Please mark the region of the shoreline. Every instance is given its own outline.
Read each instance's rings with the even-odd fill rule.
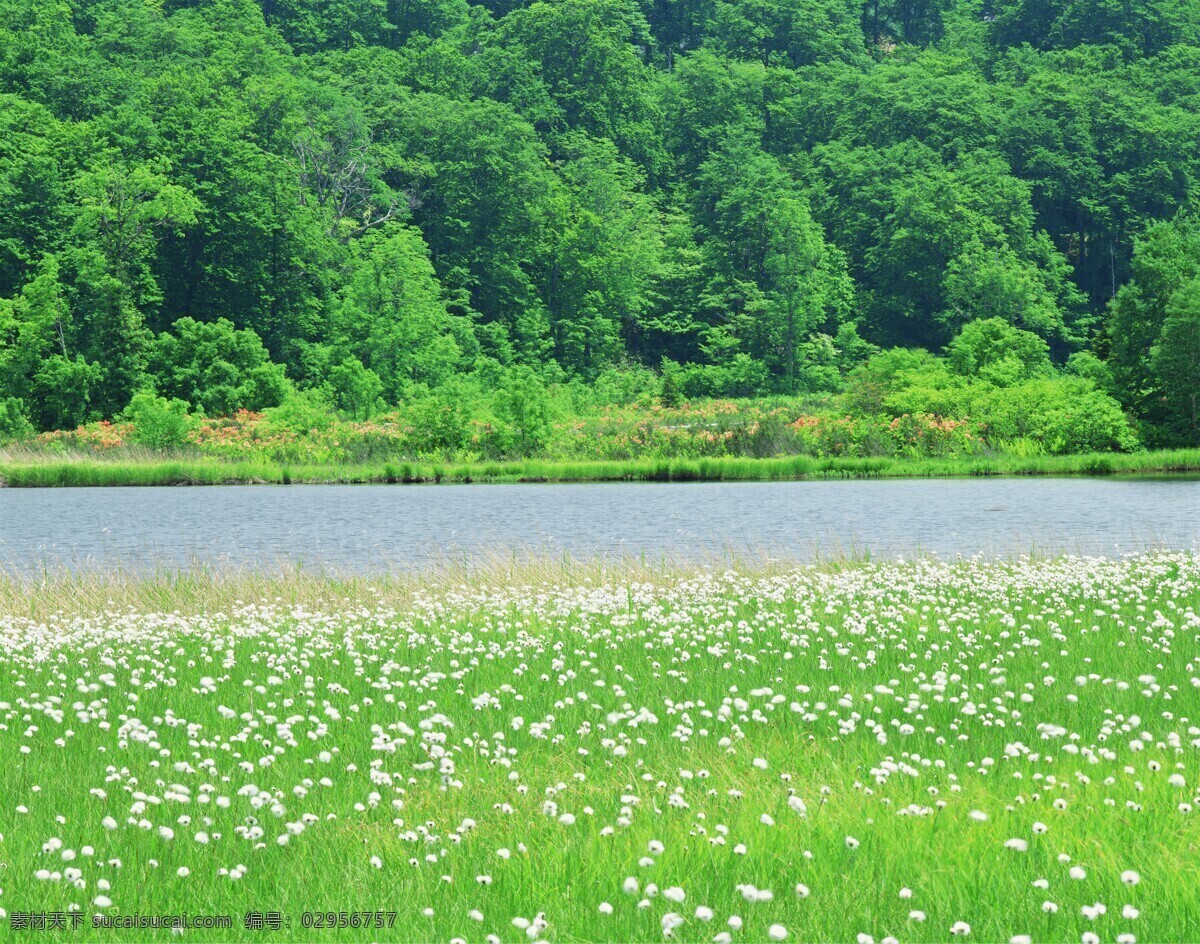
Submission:
[[[405,612],[434,600],[453,600],[469,609],[490,594],[517,591],[539,593],[602,588],[664,588],[732,576],[742,580],[910,572],[934,569],[948,573],[976,570],[1012,571],[1030,567],[1052,567],[1085,560],[1111,565],[1197,559],[1194,552],[1162,548],[1093,556],[1070,551],[1001,553],[986,559],[946,558],[916,548],[900,557],[887,559],[839,551],[809,559],[752,552],[729,559],[675,560],[634,556],[589,559],[528,554],[511,557],[496,555],[467,562],[446,561],[422,570],[361,572],[333,569],[311,570],[281,561],[265,565],[167,566],[153,570],[126,569],[120,566],[82,570],[48,569],[29,573],[0,569],[0,622],[16,620],[85,619],[105,621],[133,614],[230,615],[263,606],[298,607],[311,612]]]
[[[954,459],[816,458],[809,456],[762,458],[646,459],[579,461],[525,460],[506,462],[443,463],[424,461],[394,461],[370,463],[297,464],[209,459],[111,459],[77,458],[0,461],[0,488],[330,484],[491,484],[544,483],[798,481],[802,480],[1078,476],[1089,477],[1120,475],[1177,477],[1200,474],[1200,448],[1134,453],[1099,453],[1059,456],[1002,456]]]

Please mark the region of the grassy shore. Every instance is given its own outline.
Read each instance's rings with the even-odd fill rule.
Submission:
[[[865,559],[837,553],[807,564],[762,553],[680,562],[623,555],[581,559],[522,552],[518,554],[475,554],[467,560],[447,559],[415,571],[395,570],[369,572],[341,571],[334,567],[311,570],[286,562],[250,566],[198,561],[184,566],[166,565],[156,570],[112,566],[72,570],[60,567],[0,571],[0,615],[38,620],[57,618],[98,618],[130,613],[176,613],[188,615],[234,611],[250,603],[302,608],[314,612],[343,612],[368,606],[405,609],[431,594],[439,596],[497,593],[516,586],[546,590],[636,583],[659,584],[677,582],[730,567],[759,575],[777,574],[798,567],[831,572],[865,563]]]
[[[825,458],[798,456],[767,458],[646,459],[615,461],[560,462],[534,459],[510,462],[449,463],[396,461],[367,464],[286,464],[194,458],[56,456],[28,454],[0,456],[0,486],[15,487],[282,484],[605,482],[773,481],[818,479],[971,477],[980,476],[1086,476],[1124,474],[1170,475],[1200,473],[1199,448],[1124,454],[1102,453],[1061,456],[1000,456],[951,459]]]
[[[246,914],[278,913],[278,941],[819,941],[1200,940],[1196,699],[1200,559],[1179,553],[1136,557],[858,563],[705,573],[522,565],[508,573],[449,573],[416,583],[270,574],[82,578],[41,584],[42,615],[28,616],[27,601],[0,595],[0,813],[4,924],[17,914],[79,913],[81,926],[37,933],[45,941],[176,940],[170,929],[128,932],[103,927],[130,914],[216,916],[183,929],[183,941],[263,941]]]

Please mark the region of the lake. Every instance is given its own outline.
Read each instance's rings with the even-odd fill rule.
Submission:
[[[275,486],[0,489],[0,568],[26,572],[43,568],[194,566],[198,564],[280,562],[363,571],[419,568],[440,562],[527,551],[559,557],[638,556],[651,560],[714,561],[750,554],[804,559],[848,552],[890,556],[925,551],[946,557],[1029,552],[1117,553],[1157,547],[1200,549],[1200,481],[1193,479],[1027,479],[814,481],[773,483],[454,485],[437,486]]]

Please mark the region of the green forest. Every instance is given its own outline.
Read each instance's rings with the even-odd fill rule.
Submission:
[[[488,458],[666,455],[943,455],[1120,451],[1200,445],[1200,0],[136,0],[0,0],[0,439],[95,450],[128,441],[239,456],[358,458],[382,452]]]

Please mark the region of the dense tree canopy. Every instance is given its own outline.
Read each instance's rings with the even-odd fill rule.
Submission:
[[[504,411],[524,411],[537,384],[593,381],[623,364],[664,370],[670,396],[832,392],[891,368],[882,347],[947,351],[939,384],[1072,383],[1117,399],[1150,441],[1196,442],[1200,420],[1200,0],[244,0],[0,0],[0,405],[18,422],[46,430],[119,415],[147,389],[211,416],[307,395],[361,417],[473,376],[514,378]]]

